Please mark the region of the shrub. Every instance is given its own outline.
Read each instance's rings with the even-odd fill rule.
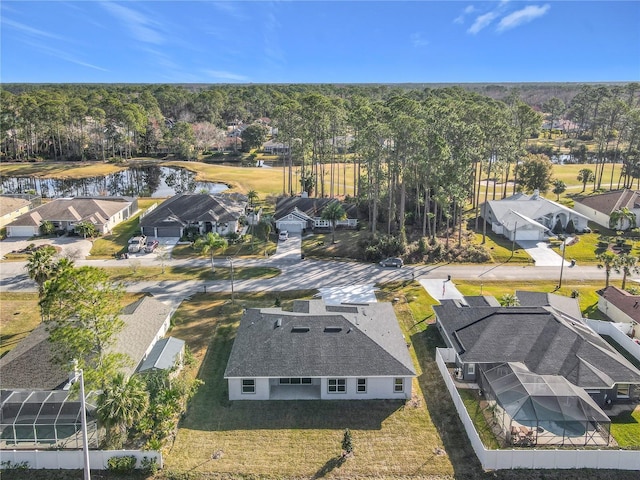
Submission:
[[[572,234],[576,232],[575,226],[573,220],[570,219],[565,229],[568,234]]]
[[[342,443],[342,449],[345,453],[347,455],[351,454],[353,451],[353,443],[351,434],[349,429],[347,428],[344,432]]]
[[[158,465],[156,457],[150,457],[144,456],[141,462],[141,469],[144,474],[153,475],[157,473],[159,469],[159,465]]]
[[[562,224],[560,219],[558,219],[552,231],[557,235],[563,232],[563,229]]]
[[[127,455],[129,456],[115,456],[108,459],[107,463],[107,467],[109,471],[121,473],[130,473],[136,468],[137,460],[135,456]]]

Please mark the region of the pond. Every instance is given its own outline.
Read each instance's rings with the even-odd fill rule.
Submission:
[[[35,193],[43,197],[48,198],[79,196],[128,196],[161,198],[168,197],[181,193],[219,193],[229,188],[226,184],[210,182],[200,182],[195,180],[195,173],[185,169],[152,165],[134,167],[115,173],[103,176],[90,177],[79,179],[0,176],[0,185],[1,193],[9,194],[24,193]]]

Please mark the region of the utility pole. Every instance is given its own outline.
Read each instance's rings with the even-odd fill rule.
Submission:
[[[227,257],[228,261],[230,262],[231,276],[231,296],[232,304],[236,303],[235,302],[234,291],[234,271],[233,258],[231,257]]]
[[[565,261],[565,257],[566,249],[565,239],[563,237],[562,242],[562,243],[560,247],[562,250],[562,257],[559,282],[557,289],[558,291],[562,286],[562,281],[563,269]]]

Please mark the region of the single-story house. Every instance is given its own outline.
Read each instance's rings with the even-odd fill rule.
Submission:
[[[51,222],[57,230],[72,232],[76,224],[83,222],[88,222],[94,225],[99,234],[107,234],[117,225],[131,217],[138,209],[137,199],[126,197],[77,197],[55,199],[21,215],[6,226],[8,237],[29,237],[39,235],[42,223],[46,221]]]
[[[284,311],[280,308],[247,309],[241,320],[224,375],[228,382],[229,400],[294,400],[313,399],[332,400],[383,399],[411,399],[412,381],[416,374],[408,348],[390,303],[326,305],[322,300],[298,301],[294,302],[293,311]]]
[[[6,389],[56,390],[63,387],[69,382],[71,373],[69,369],[64,368],[53,360],[54,355],[45,323],[41,324],[0,360],[0,388]],[[126,354],[131,358],[132,364],[124,368],[124,374],[129,375],[134,373],[137,367],[148,355],[157,341],[164,336],[170,325],[171,306],[157,300],[152,297],[146,296],[125,307],[119,315],[126,325],[117,335],[116,341],[111,347],[111,351]]]
[[[626,291],[614,286],[609,286],[596,292],[598,296],[598,310],[615,322],[624,323],[631,323],[633,322],[640,323],[640,295],[634,295]]]
[[[523,193],[519,193],[501,200],[492,200],[482,204],[480,208],[480,215],[491,224],[493,232],[504,236],[513,241],[526,240],[534,241],[543,240],[549,237],[559,221],[564,230],[572,220],[575,232],[584,232],[587,228],[588,220],[586,216],[560,204],[544,198],[536,191],[530,196]]]
[[[182,368],[184,360],[185,345],[185,341],[174,337],[167,337],[158,341],[138,368],[138,373],[142,373],[159,370],[178,371]]]
[[[635,191],[627,189],[622,189],[584,197],[574,200],[574,209],[594,222],[603,227],[610,228],[610,217],[613,212],[625,208],[636,215],[636,224],[630,228],[640,225],[640,191]],[[623,219],[618,227],[622,229],[626,229],[630,227],[629,222],[627,219]]]
[[[531,374],[560,376],[589,394],[599,407],[604,407],[616,402],[627,401],[640,395],[640,371],[636,368],[580,319],[573,318],[550,307],[515,307],[469,306],[457,300],[443,300],[441,305],[435,306],[436,324],[448,347],[454,350],[460,379],[473,382],[481,382],[482,374],[501,364],[518,363]]]
[[[269,140],[263,144],[262,148],[265,153],[272,155],[287,155],[290,153],[290,149],[289,145],[282,142],[278,142],[273,140]]]
[[[327,220],[322,219],[322,211],[327,205],[340,200],[327,198],[289,197],[285,196],[277,199],[275,217],[276,229],[280,231],[284,230],[295,233],[299,233],[320,228],[331,228],[331,222]],[[358,219],[357,210],[356,205],[342,204],[348,218],[336,222],[336,227],[356,228]]]
[[[0,228],[5,226],[20,216],[28,212],[31,207],[31,202],[24,198],[2,195],[0,198]]]
[[[185,193],[169,198],[140,220],[140,226],[142,234],[152,237],[183,237],[187,228],[195,228],[201,234],[212,232],[224,235],[237,232],[240,227],[240,220],[247,212],[247,196],[235,193],[231,194],[189,194]]]

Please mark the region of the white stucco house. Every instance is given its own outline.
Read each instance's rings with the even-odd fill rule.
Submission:
[[[391,304],[383,303],[327,305],[321,300],[306,301],[295,301],[293,311],[284,311],[280,308],[248,309],[241,320],[224,376],[227,381],[230,400],[316,400],[411,399],[412,380],[417,374]]]
[[[614,286],[609,286],[596,292],[598,296],[598,310],[603,313],[613,321],[620,323],[640,323],[640,295],[634,295],[626,291]]]
[[[523,193],[518,193],[505,199],[488,201],[480,206],[480,214],[491,226],[493,232],[505,236],[510,240],[523,241],[530,240],[537,241],[547,239],[558,222],[558,220],[565,229],[571,220],[577,233],[587,230],[588,218],[584,215],[579,213],[565,206],[540,196],[537,191],[530,196]]]
[[[296,233],[317,229],[327,229],[331,228],[331,222],[327,220],[322,219],[322,212],[327,205],[334,202],[339,202],[339,200],[327,198],[287,197],[279,197],[276,203],[275,222],[277,231],[285,230],[289,232]],[[342,204],[347,216],[344,220],[340,220],[336,222],[336,227],[341,228],[357,228],[357,209],[354,205]]]
[[[610,228],[610,217],[612,212],[626,208],[635,214],[636,220],[636,225],[630,225],[627,219],[622,220],[617,227],[623,230],[637,226],[640,226],[640,191],[636,191],[626,189],[607,192],[574,200],[574,209],[602,227]]]
[[[27,199],[16,197],[2,195],[0,198],[0,229],[20,216],[28,212],[31,207],[31,202]]]

